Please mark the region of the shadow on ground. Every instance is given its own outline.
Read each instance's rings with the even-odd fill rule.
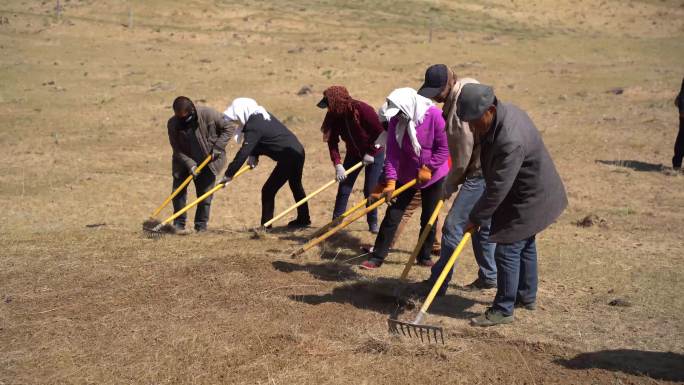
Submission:
[[[657,164],[644,162],[636,160],[596,160],[596,162],[601,164],[615,166],[620,167],[629,168],[636,171],[645,172],[661,172],[666,168],[661,164]]]
[[[619,350],[607,350],[580,354],[569,360],[561,359],[554,361],[557,363],[571,369],[583,370],[596,368],[636,375],[643,375],[657,380],[674,381],[684,381],[684,355],[671,352],[657,352],[623,349]]]
[[[350,304],[357,308],[369,310],[388,315],[398,315],[407,310],[411,310],[422,304],[424,298],[411,298],[404,296],[396,297],[396,290],[401,284],[398,279],[381,278],[379,279],[345,284],[334,288],[332,292],[328,294],[294,295],[288,297],[295,301],[302,302],[312,305],[319,305],[325,303],[331,303]],[[453,294],[449,294],[443,297],[437,297],[428,313],[448,316],[453,318],[466,319],[478,314],[466,310],[481,302]]]
[[[334,263],[332,262],[299,264],[283,261],[275,261],[271,264],[276,270],[287,273],[302,271],[308,272],[310,274],[316,279],[326,281],[344,281],[357,280],[363,277],[354,271],[351,265]]]

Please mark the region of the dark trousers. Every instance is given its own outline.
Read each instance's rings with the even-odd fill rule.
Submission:
[[[302,184],[302,179],[305,156],[304,152],[299,153],[294,151],[285,157],[277,162],[276,166],[262,188],[262,210],[261,223],[262,225],[274,217],[275,201],[275,196],[279,189],[287,182],[292,192],[295,202],[307,197]],[[297,208],[297,219],[305,221],[310,219],[309,215],[308,202]]]
[[[680,114],[680,119],[679,130],[678,134],[676,138],[674,149],[674,155],[672,159],[672,164],[674,168],[681,168],[682,164],[682,161],[684,157],[684,118]]]
[[[195,210],[194,228],[199,231],[206,230],[210,214],[210,209],[212,196],[210,196],[198,204]],[[196,189],[196,195],[199,197],[214,187],[215,176],[207,166],[201,172],[193,181]],[[187,203],[187,186],[173,200],[174,213],[185,207]],[[173,190],[174,192],[190,174],[189,171],[173,172]],[[185,228],[186,223],[187,213],[183,214],[174,220],[174,226],[181,228]]]
[[[496,244],[495,257],[497,269],[497,291],[492,308],[500,311],[507,315],[512,315],[515,303],[520,302],[524,304],[535,302],[536,298],[538,282],[537,259],[535,236],[508,244]]]
[[[333,214],[333,219],[337,218],[345,212],[347,207],[349,198],[352,192],[354,184],[361,171],[360,169],[348,175],[346,179],[339,183]],[[382,151],[374,157],[374,163],[365,167],[365,177],[363,189],[364,198],[367,198],[372,190],[378,182],[383,169],[384,157],[384,151]],[[362,160],[361,158],[351,155],[347,153],[344,158],[343,165],[345,169],[349,169]],[[373,225],[377,224],[377,209],[367,213],[367,221],[369,225]]]
[[[370,260],[378,264],[382,263],[387,255],[405,211],[418,189],[412,188],[402,193],[396,198],[396,202],[388,207],[384,218],[380,226],[379,232],[375,242],[374,249]],[[421,198],[421,215],[420,222],[421,226],[420,234],[429,220],[438,202],[442,196],[442,188],[445,178],[443,178],[428,187],[420,190]],[[417,257],[418,261],[430,259],[431,251],[435,236],[435,229],[433,226]]]

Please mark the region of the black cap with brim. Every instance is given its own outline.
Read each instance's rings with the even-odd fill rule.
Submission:
[[[317,108],[318,107],[322,109],[327,109],[328,107],[328,101],[327,97],[324,96],[317,104]]]
[[[457,101],[457,116],[463,121],[471,121],[479,119],[494,103],[495,97],[492,87],[486,85],[473,83],[464,85]]]
[[[418,94],[427,98],[431,98],[431,99],[440,94],[448,82],[449,71],[447,66],[443,64],[437,64],[431,66],[426,70],[423,84],[418,91]]]
[[[424,84],[423,84],[419,90],[416,92],[420,95],[427,98],[431,99],[438,95],[442,92],[443,87],[429,87],[428,85]]]

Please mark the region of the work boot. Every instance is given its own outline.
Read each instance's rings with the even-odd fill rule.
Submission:
[[[521,301],[516,301],[515,305],[513,306],[516,308],[523,308],[527,310],[532,311],[536,310],[537,306],[535,301],[527,303],[525,303]]]
[[[296,229],[305,228],[311,225],[311,222],[309,218],[303,219],[298,218],[289,222],[288,221],[287,227],[291,229]]]
[[[478,277],[476,280],[469,284],[462,287],[461,289],[465,291],[476,291],[497,288],[497,284],[494,282],[490,282],[483,280]]]
[[[477,317],[471,319],[471,326],[476,326],[485,327],[511,323],[514,321],[513,315],[507,316],[500,311],[488,308],[485,313]]]
[[[175,230],[175,234],[183,236],[192,234],[195,232],[191,229],[188,229],[184,227],[176,227]]]

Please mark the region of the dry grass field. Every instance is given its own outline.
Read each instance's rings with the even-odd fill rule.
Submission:
[[[684,74],[684,2],[679,0],[598,0],[374,1],[355,0],[161,1],[64,0],[60,19],[55,16],[54,1],[3,0],[0,9],[0,384],[651,384],[684,383],[684,176],[668,169],[678,122],[673,102]],[[463,256],[448,294],[434,303],[427,321],[446,327],[446,345],[426,345],[389,336],[385,320],[395,305],[391,295],[402,266],[418,236],[416,217],[383,268],[369,273],[357,270],[361,246],[374,241],[361,222],[296,260],[288,257],[314,230],[288,232],[282,227],[258,237],[251,230],[259,224],[259,191],[274,164],[268,159],[215,196],[209,233],[152,240],[141,235],[140,224],[171,190],[170,153],[165,127],[173,98],[181,94],[222,111],[234,97],[247,96],[257,99],[297,134],[308,152],[303,184],[310,192],[335,176],[319,131],[324,112],[314,106],[326,86],[344,83],[353,95],[378,107],[393,88],[420,85],[426,66],[446,62],[458,73],[493,85],[499,97],[527,109],[541,131],[567,187],[571,205],[558,222],[540,236],[540,309],[516,311],[516,323],[488,329],[472,329],[467,320],[485,309],[495,293],[469,293],[458,289],[477,275],[470,249]],[[315,227],[329,220],[335,192],[331,188],[311,202]],[[286,186],[277,197],[278,210],[293,203]],[[598,216],[600,224],[582,228],[574,223],[588,215]],[[410,280],[424,280],[429,271],[415,267]],[[312,94],[297,95],[302,86],[311,86]],[[401,317],[410,318],[416,310],[408,309]]]

